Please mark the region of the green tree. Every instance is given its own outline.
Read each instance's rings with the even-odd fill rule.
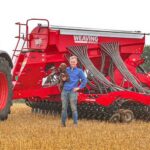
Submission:
[[[144,67],[146,71],[150,72],[150,45],[148,45],[144,47],[144,51],[142,56],[145,58],[145,62],[142,66]]]

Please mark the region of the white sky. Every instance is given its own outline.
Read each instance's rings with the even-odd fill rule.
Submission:
[[[4,0],[0,2],[0,17],[1,21],[0,26],[0,49],[5,50],[11,55],[17,41],[14,37],[18,34],[18,29],[14,22],[20,22],[25,23],[26,20],[32,18],[45,18],[49,20],[52,25],[74,26],[81,27],[85,27],[105,29],[129,30],[134,31],[139,31],[139,30],[143,32],[150,33],[150,4],[149,0],[144,0],[140,1],[136,0],[73,0],[31,0]],[[150,44],[150,36],[146,36],[146,44]]]

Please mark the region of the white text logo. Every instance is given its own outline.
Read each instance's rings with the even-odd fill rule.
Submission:
[[[73,37],[75,38],[74,39],[75,43],[98,43],[98,37],[94,36],[86,36],[82,35],[84,36],[80,35],[82,36],[78,35]]]

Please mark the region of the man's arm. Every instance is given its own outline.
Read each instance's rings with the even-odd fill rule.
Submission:
[[[74,88],[74,92],[78,91],[80,89],[84,88],[86,86],[87,82],[87,78],[86,78],[84,73],[81,69],[79,73],[79,77],[81,80],[81,84],[78,86],[80,87]]]
[[[87,78],[86,78],[84,73],[81,69],[80,71],[79,76],[81,80],[81,83],[79,87],[81,89],[85,87],[87,83]]]

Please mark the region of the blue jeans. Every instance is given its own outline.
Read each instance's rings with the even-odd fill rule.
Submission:
[[[77,105],[77,92],[62,90],[61,96],[62,106],[62,111],[61,118],[62,124],[65,124],[66,123],[67,115],[68,103],[70,100],[71,111],[72,109],[72,115],[74,123],[75,124],[77,124],[78,120]]]

